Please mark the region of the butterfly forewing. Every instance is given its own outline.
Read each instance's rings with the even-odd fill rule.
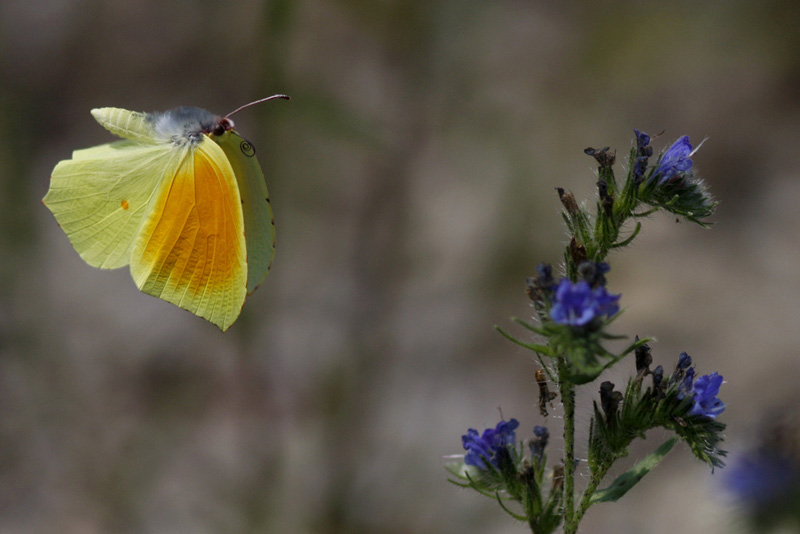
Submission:
[[[173,158],[169,146],[143,145],[129,141],[119,141],[113,143],[74,152],[73,159],[61,161],[53,171],[50,188],[43,202],[53,213],[75,249],[87,263],[95,267],[109,269],[122,267],[129,263],[132,246],[147,207],[161,178],[153,169],[168,169]]]

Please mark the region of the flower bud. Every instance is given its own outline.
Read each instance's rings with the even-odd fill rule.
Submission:
[[[614,384],[609,381],[604,381],[600,387],[600,392],[601,406],[606,416],[606,422],[610,424],[617,412],[621,401],[623,400],[623,394],[618,391],[614,391]]]

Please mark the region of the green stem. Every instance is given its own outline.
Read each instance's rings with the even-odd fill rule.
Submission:
[[[579,503],[576,515],[576,524],[578,524],[589,507],[591,498],[613,463],[609,462],[597,466],[593,473],[591,475],[590,480]]]
[[[564,408],[564,483],[563,492],[564,514],[564,534],[574,534],[577,530],[578,522],[574,512],[574,493],[575,471],[574,453],[575,441],[575,386],[567,378],[566,360],[559,357],[558,368],[560,393]]]

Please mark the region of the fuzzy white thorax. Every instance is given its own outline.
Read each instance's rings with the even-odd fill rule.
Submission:
[[[160,139],[181,146],[188,144],[195,145],[201,141],[204,133],[209,131],[214,124],[216,119],[215,115],[201,108],[184,106],[161,113],[154,113],[147,116],[153,123],[155,134]]]

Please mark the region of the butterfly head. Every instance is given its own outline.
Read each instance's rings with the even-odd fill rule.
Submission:
[[[290,100],[289,96],[282,94],[278,94],[257,100],[241,106],[223,117],[216,117],[213,124],[210,129],[204,130],[204,133],[210,134],[216,136],[221,136],[234,129],[234,122],[229,118],[234,114],[248,107],[273,99],[281,99]]]
[[[269,100],[278,98],[283,99],[289,99],[287,95],[278,94],[246,104],[221,117],[199,108],[184,106],[162,113],[148,114],[148,120],[152,121],[157,137],[179,146],[195,146],[201,141],[203,135],[221,136],[234,129],[234,123],[230,116],[250,106]]]
[[[226,116],[227,117],[217,117],[209,130],[205,132],[215,136],[223,136],[226,132],[234,129],[234,122]]]

